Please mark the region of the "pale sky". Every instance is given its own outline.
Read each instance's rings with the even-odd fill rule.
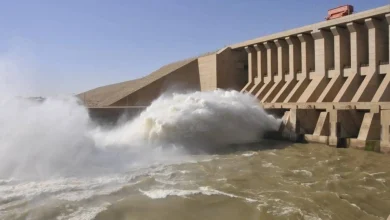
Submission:
[[[104,0],[73,0],[59,1],[47,0],[35,1],[1,0],[0,5],[0,93],[5,90],[32,95],[65,94],[78,93],[99,86],[141,77],[168,63],[212,51],[227,45],[289,29],[323,21],[328,9],[345,4],[352,4],[357,12],[390,4],[390,0],[302,0],[298,1],[284,0],[141,0],[134,1]]]

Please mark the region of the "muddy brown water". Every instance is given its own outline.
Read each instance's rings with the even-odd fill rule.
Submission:
[[[99,182],[88,189],[74,188],[47,192],[43,195],[37,196],[32,200],[23,200],[23,196],[0,202],[0,219],[115,219],[119,220],[142,219],[225,219],[333,219],[337,220],[358,219],[386,219],[390,214],[390,156],[382,154],[351,149],[338,149],[316,144],[292,144],[279,149],[251,150],[241,150],[217,155],[193,156],[191,161],[178,164],[154,166],[116,175],[120,183],[100,191],[93,190],[100,187]],[[80,184],[81,180],[72,180],[71,184]],[[3,188],[13,183],[3,183]],[[75,193],[61,196],[71,191]],[[100,181],[104,182],[103,176]]]

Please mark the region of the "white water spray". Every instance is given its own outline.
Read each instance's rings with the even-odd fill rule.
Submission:
[[[163,95],[152,103],[149,107],[130,123],[128,123],[107,133],[97,132],[94,135],[94,140],[98,140],[96,144],[105,146],[110,145],[125,146],[132,143],[142,144],[163,145],[174,145],[185,146],[186,148],[205,149],[224,147],[231,144],[238,144],[255,142],[260,140],[264,131],[278,129],[278,123],[276,119],[266,114],[254,96],[233,91],[216,90],[211,92],[197,92],[186,94],[177,94]]]
[[[196,92],[188,94],[174,94],[158,98],[143,112],[136,118],[113,129],[106,130],[93,124],[90,119],[87,111],[75,98],[65,97],[49,98],[41,102],[23,99],[0,99],[0,178],[50,177],[57,175],[91,174],[105,172],[122,172],[134,165],[144,165],[163,160],[168,160],[182,155],[181,149],[205,149],[221,147],[233,144],[245,143],[258,141],[265,130],[276,129],[278,125],[277,121],[265,113],[254,97],[234,91],[226,91],[219,90],[211,92]]]

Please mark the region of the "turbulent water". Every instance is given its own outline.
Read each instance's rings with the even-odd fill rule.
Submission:
[[[142,113],[130,121],[120,123],[114,128],[103,127],[93,123],[88,116],[87,110],[74,98],[64,97],[49,98],[40,103],[35,100],[0,98],[0,219],[344,219],[385,219],[390,213],[390,169],[388,156],[375,153],[344,149],[336,149],[320,145],[302,145],[260,140],[264,131],[276,129],[279,124],[278,120],[266,114],[255,98],[238,92],[217,90],[213,92],[201,92],[165,95],[156,100]]]

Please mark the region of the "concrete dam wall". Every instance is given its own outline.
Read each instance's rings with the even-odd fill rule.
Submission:
[[[324,143],[335,146],[347,146],[359,148],[366,148],[371,147],[386,153],[390,150],[389,138],[390,96],[389,41],[390,6],[383,7],[312,25],[249,41],[231,46],[236,49],[243,48],[248,52],[248,82],[242,91],[255,95],[269,112],[283,116],[284,125],[281,130],[287,138],[294,140],[303,139],[307,141]]]
[[[280,129],[280,134],[289,139],[324,143],[335,146],[346,146],[358,148],[371,148],[378,151],[390,152],[390,68],[389,61],[390,49],[389,44],[390,4],[382,7],[266,36],[231,45],[218,51],[167,65],[143,78],[97,88],[78,95],[89,107],[98,108],[137,106],[145,106],[173,85],[182,85],[187,89],[206,91],[218,88],[239,90],[254,95],[268,112],[283,117],[283,125]]]

